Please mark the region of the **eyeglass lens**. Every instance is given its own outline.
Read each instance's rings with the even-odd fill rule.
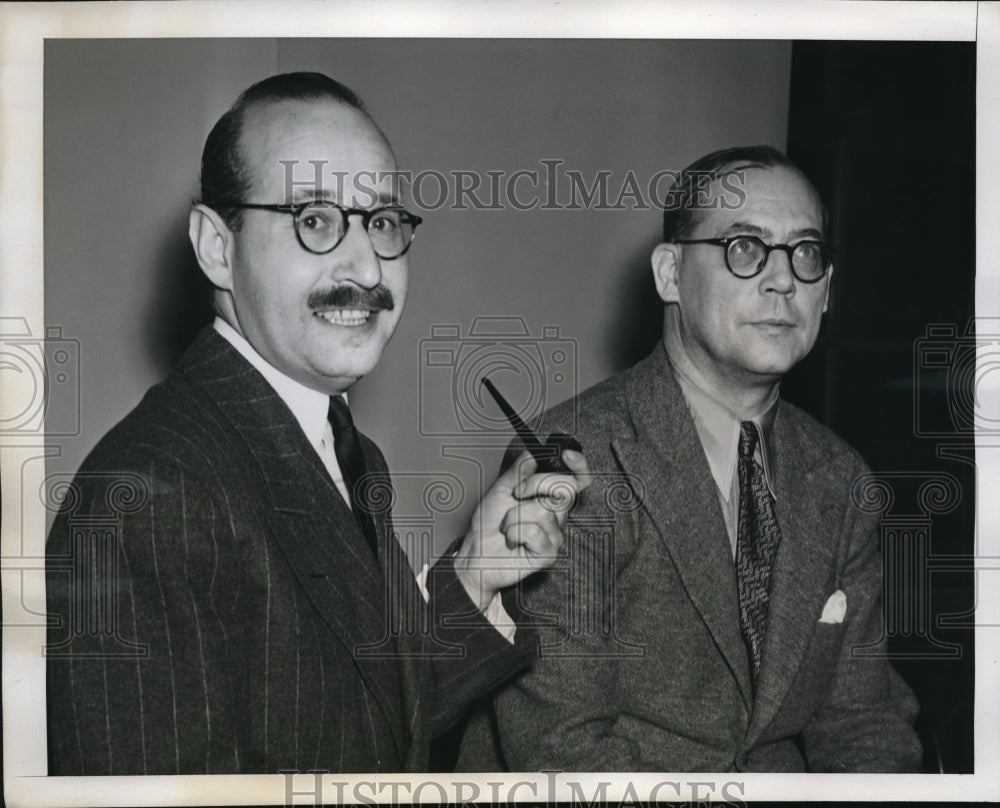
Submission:
[[[729,244],[727,250],[727,260],[732,271],[739,276],[751,277],[761,269],[769,256],[770,249],[761,239],[751,236],[733,239]],[[806,240],[799,243],[789,250],[791,262],[795,273],[800,279],[808,281],[818,280],[825,274],[829,261],[829,255],[825,245],[818,241]]]
[[[326,253],[333,249],[344,237],[347,225],[345,212],[333,205],[309,205],[301,210],[296,218],[296,226],[299,237],[306,248],[317,253]],[[383,258],[391,258],[403,254],[412,239],[414,228],[413,224],[406,212],[390,209],[375,211],[367,220],[367,232],[376,253]]]

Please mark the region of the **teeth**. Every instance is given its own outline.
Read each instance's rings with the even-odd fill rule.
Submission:
[[[355,326],[363,324],[370,318],[371,312],[367,310],[357,310],[335,309],[315,313],[322,318],[333,324],[345,326]]]

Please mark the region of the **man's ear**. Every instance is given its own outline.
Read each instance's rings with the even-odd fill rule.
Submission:
[[[654,248],[651,258],[651,262],[657,291],[661,299],[666,303],[679,302],[678,271],[680,263],[680,246],[672,243],[661,243]]]
[[[826,285],[826,291],[824,296],[824,300],[822,312],[827,313],[829,306],[830,289],[832,284],[832,278],[834,267],[832,264],[828,270],[825,281]]]
[[[194,204],[189,215],[189,237],[195,254],[201,269],[215,287],[232,292],[233,284],[233,241],[232,232],[218,213],[214,210],[202,204]]]

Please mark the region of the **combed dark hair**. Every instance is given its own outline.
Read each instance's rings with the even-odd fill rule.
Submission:
[[[667,193],[663,207],[663,240],[670,243],[676,239],[690,237],[697,222],[696,214],[704,207],[693,203],[697,192],[703,191],[706,178],[713,180],[723,175],[725,170],[737,165],[743,168],[785,167],[802,176],[813,190],[820,201],[824,232],[826,233],[828,217],[826,208],[812,184],[799,168],[792,163],[781,151],[767,145],[733,147],[713,152],[700,158],[685,168]]]
[[[294,72],[272,76],[256,83],[244,91],[233,105],[216,123],[209,134],[202,153],[200,178],[201,194],[200,201],[216,210],[223,218],[232,231],[238,230],[242,223],[242,210],[225,204],[245,201],[250,190],[251,178],[240,152],[240,136],[246,111],[257,105],[286,101],[329,99],[344,103],[368,115],[367,111],[360,97],[348,87],[323,74],[312,72]]]

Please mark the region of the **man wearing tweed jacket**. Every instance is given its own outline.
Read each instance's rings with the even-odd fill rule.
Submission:
[[[709,154],[686,169],[667,200],[663,241],[651,255],[656,288],[665,305],[664,341],[642,362],[543,415],[541,428],[575,434],[594,469],[595,482],[580,498],[568,522],[565,562],[518,586],[519,605],[540,624],[541,657],[532,669],[511,680],[469,724],[458,764],[468,770],[901,772],[917,768],[921,750],[913,728],[916,701],[885,658],[881,622],[881,565],[876,520],[852,505],[852,487],[867,468],[859,455],[827,429],[778,396],[781,377],[813,348],[828,295],[833,260],[825,243],[826,213],[813,186],[784,156],[769,147],[747,147]]]
[[[324,75],[299,73],[271,77],[248,89],[210,132],[202,159],[202,198],[190,211],[190,238],[201,268],[214,285],[215,323],[200,334],[170,375],[97,445],[79,472],[49,536],[47,594],[52,619],[48,645],[49,774],[62,775],[257,773],[285,771],[375,772],[428,770],[430,739],[453,723],[468,703],[529,662],[530,629],[502,637],[498,590],[552,561],[578,480],[574,475],[536,475],[530,457],[496,481],[475,512],[468,533],[419,583],[392,532],[386,463],[376,445],[354,429],[342,393],[375,366],[399,319],[408,289],[407,251],[419,219],[402,208],[391,147],[353,92]],[[582,455],[566,451],[563,460],[576,471],[586,471]]]

